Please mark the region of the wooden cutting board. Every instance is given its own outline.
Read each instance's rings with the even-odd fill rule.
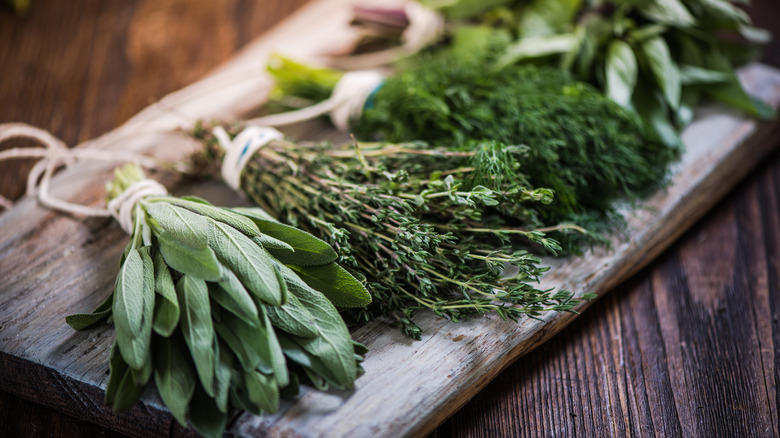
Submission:
[[[108,349],[114,334],[108,326],[76,333],[63,322],[66,314],[90,309],[100,303],[111,290],[126,237],[112,220],[75,218],[40,208],[33,199],[26,199],[0,217],[0,388],[133,436],[168,436],[177,426],[151,387],[140,404],[125,414],[115,415],[101,403],[107,376]],[[364,363],[366,372],[352,392],[327,393],[305,390],[297,399],[283,403],[277,415],[257,417],[239,412],[230,424],[235,435],[312,436],[399,436],[424,434],[445,419],[508,365],[569,323],[575,314],[548,314],[543,321],[504,322],[494,316],[457,324],[421,314],[420,323],[426,333],[422,340],[414,343],[380,321],[359,329],[354,336],[372,349]],[[599,250],[575,260],[549,260],[554,267],[543,285],[603,295],[651,260],[724,195],[778,143],[780,123],[758,123],[719,108],[700,110],[696,121],[683,135],[688,150],[676,169],[674,184],[633,214],[627,232],[614,238],[611,251]],[[236,118],[262,102],[271,82],[261,73],[268,54],[275,50],[299,59],[316,61],[316,55],[352,37],[345,28],[352,0],[319,0],[308,5],[210,76],[148,108],[120,128],[81,147],[149,151],[166,158],[181,158],[198,145],[173,131],[189,126],[195,119]],[[56,176],[54,194],[79,202],[99,205],[104,194],[102,188],[113,164],[78,163]],[[777,107],[780,103],[780,72],[754,64],[741,72],[748,89]],[[219,184],[189,185],[165,175],[158,175],[181,194],[195,192],[219,204],[231,205],[242,201]],[[314,123],[308,133],[322,127]]]

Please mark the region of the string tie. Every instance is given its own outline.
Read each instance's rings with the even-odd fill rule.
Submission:
[[[283,134],[274,128],[257,126],[250,126],[246,128],[232,140],[224,129],[218,126],[212,131],[218,142],[225,152],[221,168],[221,174],[223,179],[227,185],[236,191],[240,191],[240,179],[241,173],[248,162],[255,152],[273,140],[280,140],[284,138]]]

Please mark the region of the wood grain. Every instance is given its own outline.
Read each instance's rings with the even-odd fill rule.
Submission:
[[[610,380],[609,375],[598,382],[608,384],[609,386],[594,384],[591,389],[589,402],[596,406],[606,401],[614,411],[610,413],[604,414],[600,412],[596,408],[584,406],[580,407],[586,411],[591,413],[590,420],[582,424],[593,427],[598,431],[598,426],[609,425],[609,431],[616,433],[624,431],[642,430],[640,429],[631,429],[632,425],[631,420],[634,416],[634,411],[628,410],[632,405],[637,403],[624,400],[631,394],[640,390],[633,387],[626,383],[626,378],[620,379],[617,378]],[[621,329],[620,322],[622,319],[613,315],[604,332],[596,339],[591,339],[589,344],[592,351],[586,356],[596,362],[601,360],[603,365],[613,367],[617,367],[620,363],[619,359],[623,357],[621,354],[616,353],[608,347],[615,347],[607,342],[617,336],[625,336],[625,332]],[[527,392],[531,395],[523,409],[530,411],[534,410],[539,413],[540,417],[537,421],[532,421],[526,430],[534,430],[542,434],[545,426],[554,426],[559,424],[554,417],[550,417],[549,414],[545,414],[544,407],[552,404],[548,401],[543,403],[539,403],[539,388],[532,385]],[[97,221],[86,225],[86,229],[80,229],[77,226],[77,231],[86,234],[96,233],[101,236],[105,236],[106,232],[102,227],[109,227],[112,225]],[[548,372],[544,377],[545,381],[555,380],[556,375],[569,367],[564,367],[559,369],[554,369]],[[681,424],[686,424],[690,429],[690,421],[695,422],[697,417],[691,415],[690,412],[696,412],[688,408],[688,414],[682,418],[687,422]],[[586,367],[586,371],[591,374],[581,374],[584,376],[592,375],[597,377],[599,370],[594,366]],[[673,397],[664,399],[668,401],[675,400],[680,400],[681,405],[687,401],[684,394]],[[46,225],[57,223],[58,219],[53,214],[51,218],[47,218],[45,223]],[[513,418],[515,423],[524,423],[527,417],[524,413],[522,417]],[[113,232],[114,236],[108,240],[122,240],[121,233]],[[564,400],[566,392],[562,389],[558,389],[559,399]],[[615,306],[604,309],[605,313],[610,314],[615,311]],[[98,197],[93,197],[87,196],[82,200],[91,201],[98,201]],[[477,384],[483,385],[488,381],[491,376],[486,376]],[[670,336],[674,333],[666,331],[657,337],[662,338],[665,336]],[[29,245],[24,248],[33,252],[36,248],[35,245]],[[111,244],[103,243],[104,247],[96,249],[97,253],[108,247]],[[718,407],[711,412],[707,412],[708,415],[713,415],[717,416]],[[687,383],[678,378],[674,383],[678,385]],[[679,362],[687,366],[691,365],[690,361],[684,362],[679,358]],[[749,369],[749,373],[746,371],[745,377],[756,370],[754,367]],[[670,291],[675,291],[676,283],[670,284]],[[138,85],[135,89],[144,89],[145,85]],[[612,360],[605,360],[604,356],[611,356]],[[563,429],[573,432],[580,429],[572,429]],[[582,344],[583,351],[587,350],[586,345]],[[219,50],[227,50],[225,45]],[[723,400],[718,400],[719,403],[713,404],[717,406]],[[453,335],[452,339],[456,338],[460,335]],[[575,362],[575,358],[571,358],[571,363]],[[729,266],[727,262],[722,266]],[[48,261],[45,263],[53,263],[53,261]],[[92,250],[87,247],[87,252]],[[697,252],[692,255],[700,255]],[[619,390],[613,390],[616,386]],[[576,426],[580,426],[580,423],[576,423]],[[95,245],[91,243],[86,246]],[[598,342],[604,344],[599,346]],[[553,428],[548,430],[559,430]],[[459,400],[458,403],[460,403],[464,400]],[[83,251],[80,247],[78,251]],[[20,264],[14,266],[24,266]],[[674,294],[670,293],[670,298]],[[610,393],[611,389],[615,393]],[[691,403],[689,399],[686,403]],[[670,431],[675,430],[670,427]],[[37,395],[38,399],[42,396]],[[598,302],[597,306],[602,304]],[[670,404],[665,406],[674,406]],[[605,428],[601,431],[607,431]],[[667,417],[661,416],[662,419]],[[177,58],[181,60],[185,58]],[[611,403],[615,403],[614,407]],[[607,387],[607,390],[602,389]],[[71,402],[76,401],[71,399]],[[79,412],[79,409],[74,410]],[[679,367],[678,370],[683,368]]]

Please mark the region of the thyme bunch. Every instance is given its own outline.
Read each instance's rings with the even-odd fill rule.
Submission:
[[[502,318],[516,320],[524,316],[536,317],[546,310],[569,311],[580,302],[568,291],[539,290],[534,285],[547,269],[529,249],[534,247],[553,252],[560,250],[559,244],[539,230],[522,227],[531,223],[522,213],[552,201],[552,192],[543,188],[527,189],[516,178],[506,179],[495,189],[476,183],[475,152],[426,147],[422,144],[387,145],[367,143],[338,146],[322,143],[297,144],[275,140],[256,152],[242,172],[241,188],[250,198],[285,222],[323,238],[338,252],[340,264],[362,274],[374,302],[367,308],[351,310],[343,315],[353,323],[365,322],[379,316],[388,316],[397,321],[406,335],[419,339],[423,330],[413,321],[416,311],[428,310],[453,321],[488,312],[495,312]],[[195,133],[212,148],[207,148],[218,161],[220,153],[205,129]],[[555,229],[573,231],[574,227],[562,226]],[[496,146],[486,143],[485,150]]]

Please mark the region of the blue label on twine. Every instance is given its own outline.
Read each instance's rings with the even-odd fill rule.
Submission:
[[[371,109],[374,107],[375,101],[375,97],[377,93],[381,88],[384,84],[384,82],[379,83],[374,89],[368,96],[365,101],[363,108],[365,110]]]
[[[251,143],[252,140],[250,140],[246,142],[239,156],[239,158],[243,157],[247,152]]]

